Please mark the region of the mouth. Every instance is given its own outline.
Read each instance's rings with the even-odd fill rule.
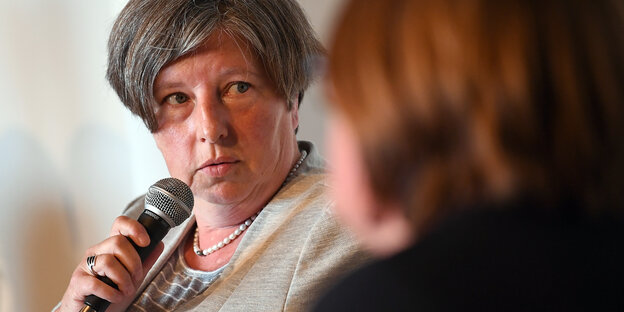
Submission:
[[[205,174],[211,177],[223,177],[227,175],[231,171],[234,166],[240,162],[239,160],[233,158],[227,157],[221,157],[216,159],[210,160],[201,165],[197,171]]]

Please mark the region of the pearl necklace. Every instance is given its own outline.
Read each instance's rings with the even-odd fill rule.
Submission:
[[[234,240],[244,232],[251,224],[255,220],[259,213],[257,212],[238,226],[238,227],[235,231],[218,243],[204,250],[200,249],[199,244],[199,231],[198,227],[196,227],[193,244],[193,248],[195,253],[199,256],[206,256],[224,247]],[[280,188],[284,186],[294,177],[296,172],[303,162],[307,155],[307,151],[303,150],[300,158],[290,171]]]

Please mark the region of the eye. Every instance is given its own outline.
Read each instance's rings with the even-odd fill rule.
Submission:
[[[228,88],[227,93],[230,94],[241,94],[247,92],[250,87],[250,84],[246,82],[235,82]]]
[[[175,93],[168,96],[164,99],[164,101],[166,104],[177,105],[187,102],[189,99],[190,98],[186,95],[182,93]]]

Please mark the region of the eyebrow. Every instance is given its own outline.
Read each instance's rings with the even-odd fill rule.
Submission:
[[[224,70],[218,74],[221,76],[238,75],[249,76],[253,76],[259,79],[270,79],[264,75],[257,72],[251,70],[232,67]],[[179,88],[185,84],[180,82],[175,78],[173,82],[168,81],[162,82],[161,80],[159,83],[157,78],[154,82],[153,89],[156,90],[157,88],[162,89]]]
[[[254,76],[257,78],[263,78],[263,74],[262,76],[261,74],[248,69],[241,70],[241,69],[236,68],[232,67],[234,68],[229,68],[220,73],[221,76],[234,75],[249,75]]]
[[[162,92],[170,92],[165,90],[167,90],[178,89],[182,87],[184,83],[176,82],[162,82],[158,83],[155,81],[153,86],[152,87],[152,93],[156,101],[159,101],[158,97],[166,95]]]

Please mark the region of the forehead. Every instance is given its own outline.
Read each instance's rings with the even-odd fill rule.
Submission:
[[[156,88],[162,80],[173,79],[188,75],[188,73],[192,71],[205,76],[223,75],[232,74],[245,74],[254,75],[262,78],[266,77],[264,69],[256,56],[252,51],[249,44],[244,40],[238,39],[226,33],[219,31],[209,37],[196,49],[164,66],[156,77]]]

